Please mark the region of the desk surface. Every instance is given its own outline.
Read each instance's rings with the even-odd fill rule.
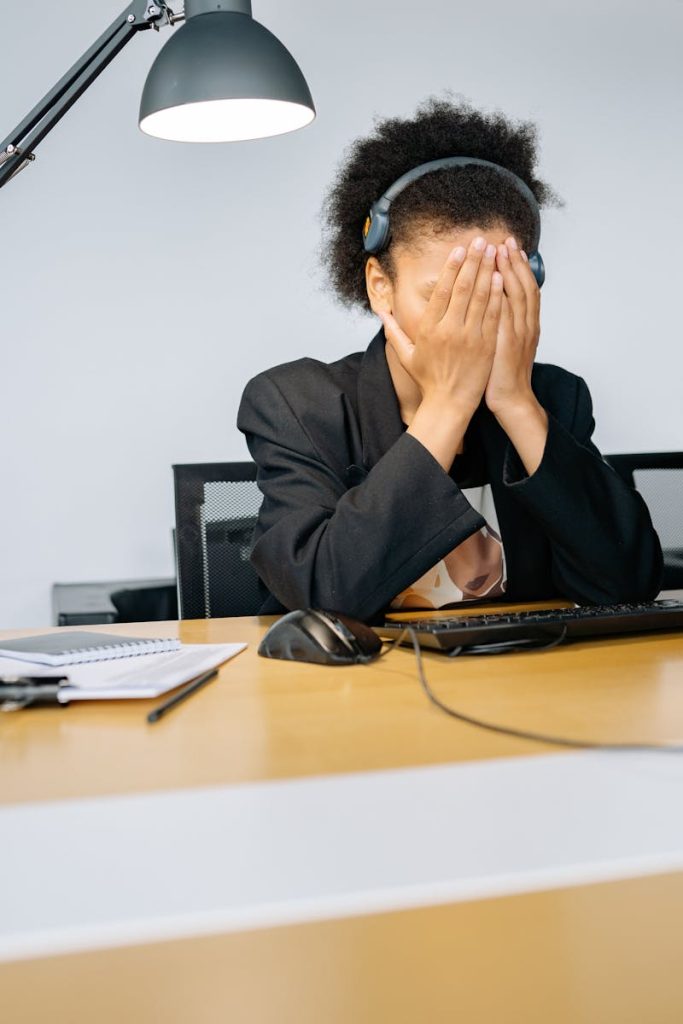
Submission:
[[[153,727],[144,720],[154,701],[88,702],[3,716],[3,768],[0,777],[0,804],[221,784],[548,753],[557,748],[485,732],[450,718],[430,704],[419,685],[413,649],[401,648],[368,665],[327,667],[259,658],[255,648],[274,616],[93,627],[127,635],[179,636],[186,643],[247,642],[248,648],[224,666],[217,680]],[[442,699],[463,711],[499,724],[565,736],[610,742],[683,739],[683,634],[649,635],[577,643],[549,651],[450,660],[435,652],[423,655],[427,678]],[[4,638],[34,631],[0,632]]]
[[[683,1015],[683,986],[676,971],[683,875],[663,869],[635,877],[605,874],[605,883],[535,886],[538,891],[502,891],[485,899],[432,899],[387,912],[380,910],[238,930],[23,959],[0,966],[4,1006],[15,1007],[17,1020],[117,1020],[305,1022],[450,1021],[566,1021],[673,1022]],[[414,653],[402,648],[370,665],[331,668],[257,658],[256,644],[272,617],[106,626],[110,632],[180,637],[185,642],[247,641],[248,648],[224,666],[218,679],[155,726],[145,723],[151,701],[87,703],[2,716],[0,807],[44,813],[55,802],[100,798],[135,794],[144,799],[246,783],[262,784],[278,780],[343,781],[349,773],[366,773],[369,787],[386,772],[442,765],[447,772],[467,763],[486,772],[497,763],[546,772],[549,755],[571,771],[585,755],[481,731],[450,718],[429,704],[417,681]],[[450,661],[437,653],[424,656],[428,679],[443,700],[465,712],[503,725],[607,742],[642,740],[668,743],[683,738],[683,635],[665,634],[577,643],[550,651]]]

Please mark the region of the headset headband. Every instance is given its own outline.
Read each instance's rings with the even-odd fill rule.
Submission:
[[[538,250],[541,229],[540,212],[536,198],[526,183],[510,170],[492,162],[478,158],[457,156],[442,158],[425,163],[405,173],[394,182],[372,206],[364,224],[362,233],[365,252],[378,253],[388,244],[390,231],[389,211],[392,202],[408,185],[425,174],[441,168],[473,164],[491,167],[507,178],[526,200],[532,212],[534,223],[531,250],[528,254],[530,266],[540,287],[545,279],[545,271],[542,259]]]

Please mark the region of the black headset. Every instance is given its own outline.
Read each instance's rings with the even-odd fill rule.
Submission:
[[[508,179],[528,202],[534,216],[534,232],[530,250],[528,254],[529,265],[540,289],[545,279],[545,267],[539,249],[541,227],[539,206],[533,193],[524,181],[508,169],[486,160],[470,157],[447,157],[425,163],[405,173],[394,182],[372,206],[363,226],[362,232],[365,251],[372,254],[380,252],[388,244],[390,233],[390,223],[389,212],[392,201],[412,182],[423,175],[440,168],[473,164],[488,166],[494,168]]]

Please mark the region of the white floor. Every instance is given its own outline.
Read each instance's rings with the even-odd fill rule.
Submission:
[[[683,756],[670,754],[574,753],[119,797],[31,804],[0,809],[0,960],[398,909],[683,869]]]

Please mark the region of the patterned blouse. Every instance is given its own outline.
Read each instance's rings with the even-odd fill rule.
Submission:
[[[507,578],[505,556],[494,502],[490,484],[486,483],[476,487],[460,488],[468,501],[486,519],[486,525],[457,546],[434,566],[392,600],[390,607],[394,609],[438,609],[448,605],[486,597],[497,598],[505,593]]]

